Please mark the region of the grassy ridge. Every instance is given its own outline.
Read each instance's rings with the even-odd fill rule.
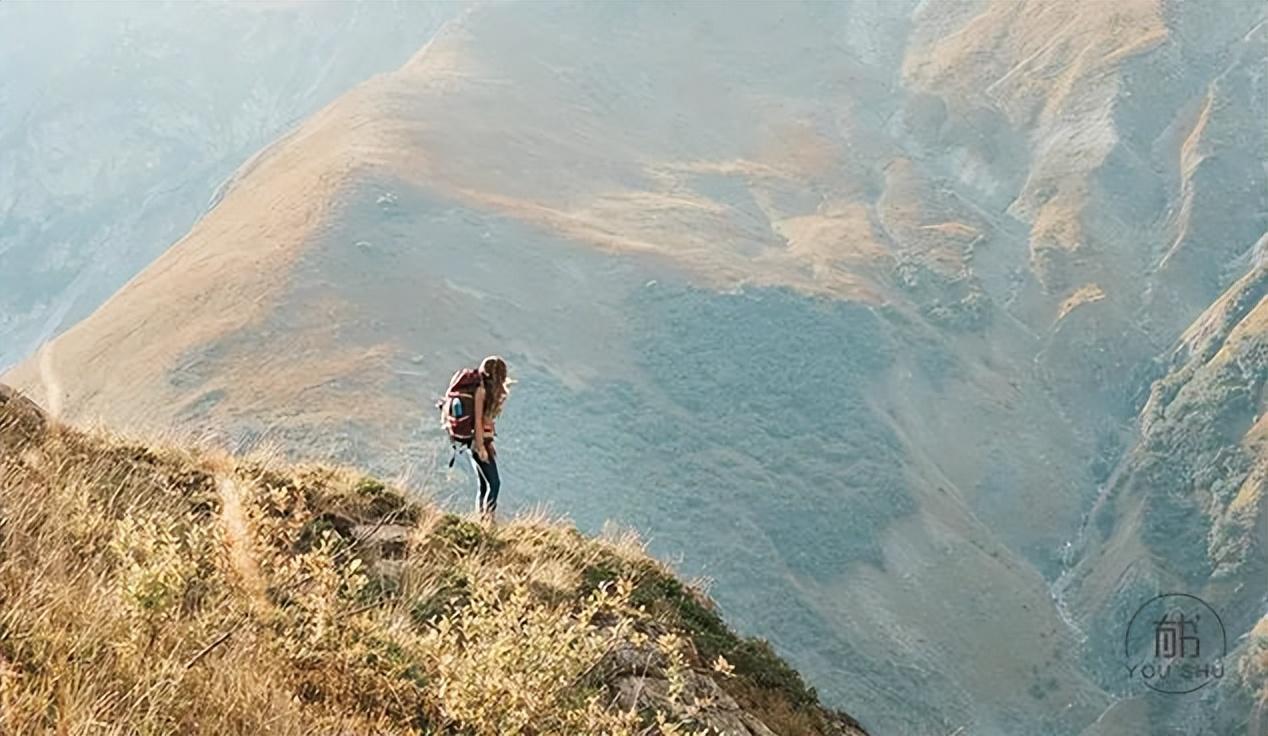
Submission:
[[[9,397],[0,399],[0,732],[96,733],[741,734],[860,734],[848,719],[820,708],[814,692],[764,644],[733,635],[708,600],[648,557],[633,537],[589,540],[570,527],[527,517],[492,529],[407,499],[400,491],[346,469],[285,466],[265,457],[235,459],[217,451],[144,445],[111,436],[53,427]]]

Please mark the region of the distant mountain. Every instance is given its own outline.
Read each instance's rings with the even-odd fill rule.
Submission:
[[[349,88],[376,73],[397,67],[458,5],[388,2],[331,4],[182,2],[114,2],[68,7],[4,3],[0,11],[0,213],[0,368],[13,364],[51,337],[83,318],[175,241],[218,199],[220,186],[242,161]]]
[[[1259,240],[1267,229],[1263,8],[1251,5],[996,3],[692,4],[487,4],[454,19],[400,69],[353,90],[240,170],[215,210],[100,310],[6,377],[76,419],[215,430],[243,442],[276,441],[293,452],[421,473],[436,491],[446,482],[429,403],[454,367],[492,351],[506,355],[520,381],[501,427],[508,501],[549,504],[593,530],[610,518],[648,532],[652,551],[715,581],[714,595],[743,630],[769,637],[825,695],[879,734],[1162,734],[1165,723],[1248,723],[1254,688],[1230,684],[1227,697],[1159,703],[1137,697],[1114,668],[1124,606],[1177,584],[1222,608],[1238,638],[1264,613],[1265,507],[1253,470],[1265,457],[1255,429],[1264,404]]]
[[[1153,383],[1139,422],[1139,434],[1105,485],[1089,517],[1080,562],[1071,572],[1071,589],[1083,629],[1092,634],[1093,667],[1111,684],[1121,673],[1112,656],[1121,645],[1115,622],[1130,618],[1143,601],[1157,592],[1186,591],[1216,605],[1223,627],[1237,636],[1235,654],[1228,663],[1230,681],[1238,682],[1239,668],[1251,667],[1261,647],[1268,647],[1268,636],[1247,636],[1268,610],[1268,484],[1268,423],[1264,411],[1265,384],[1268,379],[1268,265],[1260,261],[1188,329],[1164,360],[1162,377]],[[1181,723],[1192,733],[1262,733],[1248,727],[1252,711],[1249,695],[1258,695],[1262,712],[1268,693],[1263,686],[1261,663],[1243,674],[1249,690],[1231,698],[1233,703],[1215,722],[1208,712],[1186,710],[1184,703],[1153,703],[1166,722]]]

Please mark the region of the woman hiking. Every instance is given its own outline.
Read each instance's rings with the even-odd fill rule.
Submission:
[[[510,381],[505,361],[500,356],[489,356],[482,361],[478,369],[459,370],[452,378],[445,398],[438,402],[442,409],[445,425],[456,448],[459,444],[467,446],[471,451],[471,462],[479,481],[478,507],[482,518],[490,522],[494,521],[500,484],[494,444],[495,420],[500,414],[509,392]]]
[[[509,392],[509,379],[505,361],[500,356],[488,356],[480,363],[479,372],[481,381],[475,392],[474,402],[475,426],[471,458],[479,479],[479,491],[478,502],[481,515],[490,522],[494,520],[500,486],[500,480],[496,463],[496,450],[494,446],[495,422],[501,411]]]

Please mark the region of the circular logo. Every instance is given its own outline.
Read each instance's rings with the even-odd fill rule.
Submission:
[[[1194,692],[1223,677],[1223,660],[1227,653],[1226,635],[1221,619],[1211,606],[1196,596],[1180,593],[1160,594],[1141,605],[1128,624],[1125,640],[1126,669],[1129,680],[1142,683],[1153,691],[1170,694],[1182,694]]]

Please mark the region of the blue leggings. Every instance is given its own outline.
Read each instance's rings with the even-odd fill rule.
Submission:
[[[500,480],[495,458],[491,454],[488,462],[481,461],[473,450],[470,454],[472,465],[479,480],[479,511],[483,514],[493,514],[496,510],[497,503],[500,486]]]

